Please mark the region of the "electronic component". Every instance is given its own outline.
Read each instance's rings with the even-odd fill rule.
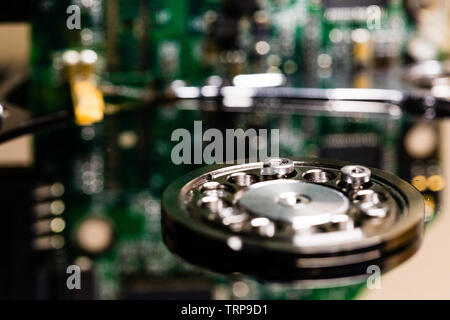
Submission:
[[[81,249],[90,254],[98,254],[103,252],[110,247],[113,241],[114,233],[113,227],[111,224],[111,222],[104,218],[96,217],[90,217],[81,221],[75,232],[75,240],[77,244]]]
[[[90,125],[103,119],[104,111],[105,107],[102,94],[96,86],[96,79],[94,75],[95,67],[98,58],[96,52],[92,50],[84,50],[79,53],[74,50],[68,50],[61,56],[66,69],[66,73],[71,89],[75,120],[80,125]]]
[[[408,131],[405,137],[404,143],[405,145],[405,149],[411,157],[418,159],[422,159],[431,156],[436,149],[438,144],[438,138],[436,130],[432,124],[424,122],[418,122]]]

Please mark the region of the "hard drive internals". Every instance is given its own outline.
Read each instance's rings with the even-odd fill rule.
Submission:
[[[304,282],[341,283],[352,280],[361,281],[369,276],[368,269],[377,267],[382,271],[390,270],[408,258],[419,248],[424,226],[425,209],[422,195],[413,187],[401,179],[380,170],[338,161],[314,159],[298,159],[270,158],[262,162],[241,165],[204,168],[182,177],[169,187],[163,197],[163,239],[172,252],[190,262],[220,273],[245,273],[264,279],[283,281],[299,280]]]
[[[62,247],[50,249],[41,247],[38,254],[58,271],[47,272],[64,278],[66,266],[76,264],[83,267],[83,278],[88,281],[80,292],[85,297],[105,299],[128,298],[176,298],[188,297],[234,299],[353,299],[365,286],[365,281],[361,284],[332,286],[321,283],[324,288],[310,287],[296,281],[287,283],[260,280],[261,276],[235,275],[226,276],[209,272],[176,259],[163,243],[161,231],[161,202],[163,191],[174,181],[202,165],[187,164],[175,165],[171,160],[172,150],[180,141],[170,141],[171,133],[180,128],[189,131],[195,143],[194,123],[201,120],[204,132],[213,127],[225,133],[227,128],[280,130],[280,155],[287,158],[296,156],[340,159],[368,167],[380,168],[413,183],[426,199],[427,222],[439,213],[439,190],[442,186],[435,183],[443,175],[437,156],[439,148],[428,145],[424,153],[425,142],[421,141],[421,150],[410,149],[410,145],[418,146],[416,134],[418,124],[407,118],[400,119],[383,116],[374,117],[365,115],[342,117],[331,115],[307,115],[290,112],[261,112],[237,111],[221,112],[214,107],[204,108],[191,102],[191,105],[179,104],[150,108],[146,106],[106,115],[103,122],[81,127],[74,124],[42,131],[35,135],[35,150],[36,168],[64,186],[65,193],[60,200],[64,203],[57,212],[64,211],[57,217],[65,220],[65,229],[55,235],[64,239]],[[215,192],[233,195],[248,178],[236,174],[231,181],[222,182],[235,188],[208,192],[211,197]],[[334,173],[336,177],[328,182],[332,184],[340,178],[340,168],[328,169],[315,163],[309,169],[322,169]],[[297,176],[291,179],[308,183],[316,174],[300,177],[303,172],[295,166],[295,171],[300,170]],[[207,230],[220,226],[217,221],[198,220]],[[329,193],[342,202],[341,191],[337,185]],[[62,290],[60,298],[70,297],[74,293]],[[388,179],[382,185],[395,186],[395,180]],[[282,202],[289,204],[292,200],[288,193]],[[42,243],[46,236],[36,235],[36,240]],[[253,143],[247,139],[246,146],[252,151]],[[419,130],[426,126],[429,122],[419,122]],[[261,168],[257,168],[255,174],[261,180]],[[371,179],[376,179],[376,171],[371,169]],[[288,225],[287,221],[280,221],[280,225]],[[256,235],[263,240],[274,240]],[[95,237],[88,237],[95,230]],[[325,174],[321,179],[328,179]]]

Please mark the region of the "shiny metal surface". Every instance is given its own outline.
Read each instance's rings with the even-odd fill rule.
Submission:
[[[316,159],[292,159],[295,170],[289,177],[265,176],[260,173],[265,163],[260,162],[233,166],[212,166],[195,171],[172,184],[166,191],[163,198],[163,234],[165,243],[173,253],[192,263],[220,273],[240,272],[271,280],[332,281],[347,279],[360,279],[366,275],[367,267],[374,264],[384,271],[390,270],[412,255],[419,247],[422,238],[424,219],[424,205],[422,195],[409,184],[392,175],[377,169],[366,168],[372,175],[365,175],[364,182],[358,189],[350,188],[341,180],[341,168],[353,165],[346,162]]]
[[[261,170],[261,175],[265,176],[276,175],[281,175],[279,176],[291,174],[294,170],[294,164],[291,160],[287,159],[275,158],[269,158],[264,161],[263,166]]]
[[[288,221],[294,223],[312,226],[330,222],[333,216],[345,213],[349,207],[349,201],[344,194],[330,188],[311,183],[307,183],[298,181],[287,180],[276,181],[261,182],[250,187],[237,202],[249,212],[275,220]]]
[[[341,177],[342,181],[349,185],[353,188],[359,188],[370,181],[371,171],[367,168],[363,166],[355,165],[349,165],[341,168]]]

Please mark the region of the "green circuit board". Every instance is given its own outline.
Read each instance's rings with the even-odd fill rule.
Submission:
[[[181,0],[159,1],[142,0],[122,1],[118,0],[100,1],[50,1],[33,1],[32,65],[33,71],[33,110],[37,113],[44,113],[58,109],[70,108],[70,101],[64,71],[63,53],[69,50],[94,49],[99,57],[96,69],[102,83],[156,90],[163,89],[175,80],[182,80],[189,85],[204,85],[210,75],[220,76],[223,84],[230,84],[234,76],[243,73],[281,72],[288,77],[288,85],[307,87],[399,87],[398,83],[391,81],[391,70],[402,64],[405,46],[414,29],[406,14],[401,1],[396,0],[376,1],[353,1],[349,8],[335,1],[295,0],[276,1],[272,0],[259,1]],[[71,15],[66,9],[75,4],[80,10],[80,29],[68,29],[67,22]]]
[[[403,171],[399,164],[403,156],[399,148],[410,119],[364,116],[342,117],[262,112],[222,112],[217,109],[207,111],[197,102],[183,102],[166,105],[149,105],[129,96],[105,95],[107,105],[111,110],[102,123],[81,127],[73,125],[36,134],[34,147],[37,168],[64,185],[64,246],[51,252],[62,260],[62,267],[88,259],[92,281],[87,297],[104,299],[186,298],[251,299],[353,299],[365,284],[359,284],[330,288],[307,288],[294,284],[267,283],[243,276],[221,276],[189,265],[171,255],[162,242],[160,223],[160,199],[165,188],[183,174],[196,169],[199,165],[173,165],[170,156],[175,142],[170,141],[170,135],[177,127],[192,131],[194,121],[202,120],[205,128],[253,128],[280,129],[280,154],[285,156],[341,158],[354,161],[355,149],[361,150],[359,163],[384,169],[410,180],[410,172]],[[144,90],[163,91],[173,80],[182,80],[191,85],[204,85],[210,75],[219,75],[225,84],[230,84],[234,76],[241,73],[281,72],[288,77],[288,84],[295,86],[328,87],[401,86],[378,64],[389,63],[393,70],[402,62],[405,41],[413,30],[400,1],[374,1],[380,10],[379,25],[373,28],[367,22],[367,1],[356,1],[352,9],[336,6],[332,1],[301,0],[231,1],[207,0],[95,0],[89,1],[34,1],[32,72],[32,110],[36,115],[72,108],[69,85],[65,79],[62,55],[68,50],[93,49],[98,55],[97,75],[99,83]],[[105,218],[114,232],[114,238],[107,250],[94,255],[84,251],[76,237],[78,227],[91,217]],[[381,49],[357,63],[352,55],[343,55],[342,52],[353,52],[352,33],[355,29],[375,39],[372,45]],[[69,30],[66,26],[68,5],[78,5],[81,9],[81,30]],[[386,38],[399,40],[390,43]]]

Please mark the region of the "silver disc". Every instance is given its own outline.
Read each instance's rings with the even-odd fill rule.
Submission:
[[[239,201],[240,205],[251,213],[273,219],[304,225],[317,225],[326,223],[331,221],[332,216],[345,213],[348,209],[350,203],[343,193],[337,191],[331,188],[315,184],[292,180],[275,180],[273,181],[262,182],[251,186],[242,196]]]

